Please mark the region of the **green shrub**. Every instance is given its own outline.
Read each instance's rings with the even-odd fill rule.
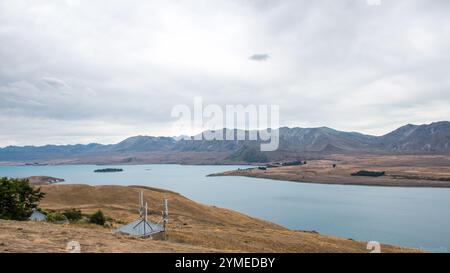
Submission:
[[[291,161],[287,162],[283,162],[282,165],[283,166],[298,166],[303,164],[303,162],[299,161]]]
[[[44,197],[44,193],[40,192],[40,188],[34,189],[29,183],[27,179],[15,179],[4,177],[0,178],[0,218],[10,220],[26,220],[31,214],[33,209],[36,209],[40,200]]]
[[[68,219],[64,214],[57,212],[48,212],[47,215],[47,221],[50,222],[54,223],[59,222],[67,222],[68,220]]]
[[[386,175],[384,171],[371,171],[361,170],[363,171],[359,171],[355,173],[350,174],[353,176],[361,176],[374,177],[378,177]]]
[[[98,210],[98,211],[91,215],[89,219],[89,222],[95,224],[104,226],[106,219],[102,211],[100,210]]]
[[[77,209],[68,209],[61,213],[69,220],[69,221],[74,222],[78,221],[82,219],[82,215],[81,210]]]

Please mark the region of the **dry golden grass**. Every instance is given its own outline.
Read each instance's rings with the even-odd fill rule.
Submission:
[[[366,243],[308,232],[288,230],[278,225],[241,214],[230,210],[199,204],[173,192],[150,188],[138,187],[71,185],[48,185],[41,188],[47,194],[41,205],[44,209],[80,208],[83,213],[92,213],[100,208],[107,215],[119,221],[129,221],[137,219],[137,197],[140,190],[144,191],[145,200],[151,205],[152,220],[159,219],[159,208],[154,208],[165,196],[169,201],[170,212],[167,236],[167,241],[162,241],[147,239],[138,239],[112,233],[112,227],[107,228],[86,224],[59,225],[46,223],[0,221],[0,252],[64,252],[67,242],[75,240],[81,243],[82,251],[89,252],[367,252]],[[383,245],[382,252],[410,252],[415,250]]]
[[[290,181],[315,183],[330,184],[342,184],[355,185],[378,186],[422,187],[450,187],[450,160],[450,156],[423,156],[401,155],[384,156],[370,155],[334,155],[321,160],[309,160],[307,165],[272,168],[265,170],[252,169],[250,170],[238,170],[221,173],[216,175],[226,175],[245,176]],[[351,174],[360,170],[375,171],[385,171],[387,176],[379,177],[367,177],[351,176]],[[440,179],[448,179],[449,181],[440,181]],[[332,164],[336,164],[335,169]]]

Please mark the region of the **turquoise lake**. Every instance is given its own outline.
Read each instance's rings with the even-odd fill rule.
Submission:
[[[195,201],[211,205],[232,209],[252,216],[271,221],[291,229],[306,230],[314,230],[323,234],[366,241],[376,241],[409,247],[413,247],[435,252],[450,252],[450,189],[424,188],[404,188],[309,184],[240,177],[205,177],[209,174],[239,168],[246,168],[246,166],[197,166],[175,165],[128,165],[122,166],[68,165],[50,166],[0,166],[0,176],[17,177],[24,177],[36,175],[46,175],[65,179],[67,183],[80,183],[92,185],[143,185],[173,190]],[[122,173],[93,173],[95,169],[108,167],[124,168]]]

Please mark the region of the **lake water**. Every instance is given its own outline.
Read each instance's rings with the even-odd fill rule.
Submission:
[[[314,230],[324,234],[367,241],[376,241],[398,245],[419,248],[436,252],[450,252],[450,189],[370,187],[360,186],[307,184],[240,177],[205,177],[209,174],[247,166],[200,166],[166,165],[99,166],[91,165],[63,165],[61,166],[0,166],[0,176],[23,177],[38,175],[52,176],[65,179],[67,183],[83,183],[91,185],[143,185],[173,190],[195,201],[220,207],[229,208],[249,215],[274,222],[291,229]],[[123,168],[125,172],[115,173],[93,173],[95,169],[107,167]]]

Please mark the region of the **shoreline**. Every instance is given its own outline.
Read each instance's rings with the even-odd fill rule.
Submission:
[[[436,184],[441,182],[429,183],[413,182],[409,182],[403,183],[398,181],[405,181],[400,179],[395,181],[387,182],[374,181],[362,182],[355,182],[333,181],[321,181],[317,180],[315,181],[309,180],[311,181],[304,180],[292,179],[281,177],[271,176],[267,176],[252,174],[232,174],[228,172],[224,172],[222,173],[215,173],[207,175],[209,177],[220,177],[229,176],[244,177],[262,179],[276,181],[295,183],[326,185],[356,186],[365,187],[377,187],[400,188],[450,188],[450,183],[444,182],[446,184]]]
[[[450,188],[450,156],[431,157],[411,156],[384,156],[362,155],[358,156],[340,155],[334,155],[325,159],[311,160],[305,164],[301,164],[294,166],[285,166],[254,168],[240,169],[210,174],[207,176],[237,176],[266,179],[281,181],[314,184],[339,185],[368,186],[400,187],[415,188]],[[351,175],[363,171],[370,173],[382,173],[380,177]]]

